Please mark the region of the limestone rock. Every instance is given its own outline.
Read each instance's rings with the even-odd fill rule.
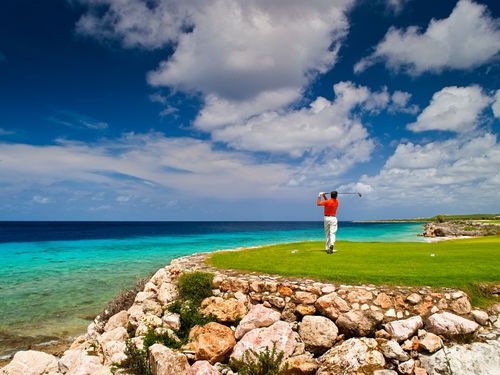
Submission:
[[[111,369],[101,364],[101,359],[97,356],[88,355],[87,351],[79,349],[71,349],[64,352],[64,354],[59,361],[59,370],[66,375],[85,375],[89,374],[104,375],[111,375]]]
[[[331,348],[335,342],[338,334],[338,327],[329,319],[322,316],[311,316],[309,315],[304,317],[300,324],[298,334],[306,346],[306,349],[314,353],[321,353]]]
[[[443,344],[441,338],[433,333],[427,332],[419,339],[419,347],[431,353],[435,352],[441,348]]]
[[[453,314],[448,312],[441,312],[443,313],[432,314],[428,319],[426,323],[426,328],[428,331],[438,335],[444,335],[449,336],[472,333],[478,329],[479,325],[472,321]]]
[[[412,359],[410,359],[406,361],[399,364],[398,367],[398,371],[402,374],[412,374],[415,366],[415,361]]]
[[[222,374],[207,361],[196,361],[191,367],[188,372],[187,375],[219,375]]]
[[[373,294],[369,291],[361,290],[355,290],[348,293],[347,298],[347,300],[351,303],[357,303],[361,304],[370,302],[373,298]]]
[[[277,352],[283,351],[285,360],[295,351],[296,343],[294,333],[289,324],[283,321],[278,321],[271,326],[264,328],[257,328],[245,334],[241,340],[235,346],[231,355],[231,359],[241,359],[246,350],[251,349],[259,353],[267,349],[271,350],[275,343]]]
[[[450,309],[457,314],[462,315],[463,315],[467,314],[471,312],[471,305],[467,296],[463,296],[453,301],[452,301],[449,306]]]
[[[473,310],[471,313],[472,316],[476,322],[482,325],[487,325],[489,320],[489,317],[487,313],[483,311],[479,310]]]
[[[158,316],[158,317],[162,315],[163,311],[162,307],[159,303],[155,301],[150,299],[146,299],[142,304],[142,308],[145,314],[149,314]]]
[[[189,371],[190,367],[186,356],[178,352],[172,350],[161,344],[154,344],[149,349],[150,363],[153,375],[162,375],[185,374]]]
[[[492,340],[484,343],[476,343],[465,345],[455,345],[428,356],[420,355],[421,366],[430,374],[455,375],[495,375],[500,374],[500,341],[496,340]],[[446,355],[443,351],[446,350]]]
[[[385,365],[385,360],[383,354],[377,350],[377,343],[375,339],[365,338],[352,338],[334,347],[328,351],[319,358],[320,366],[316,374],[319,375],[342,374],[348,375],[361,374],[369,374],[378,369],[383,369]]]
[[[169,279],[168,273],[167,272],[165,268],[161,268],[155,273],[149,281],[159,287],[162,283],[168,281]]]
[[[207,360],[212,364],[223,361],[236,344],[234,333],[230,328],[216,322],[212,322],[202,326],[196,326],[192,328],[189,337],[189,344],[184,348],[195,351],[195,360]]]
[[[130,326],[134,328],[137,328],[138,326],[145,314],[142,305],[134,304],[129,308],[127,312],[129,318],[128,318]]]
[[[136,297],[135,298],[134,303],[139,304],[140,304],[147,300],[151,300],[155,298],[155,293],[142,291],[142,292],[137,293]]]
[[[299,305],[296,308],[297,313],[298,313],[303,316],[308,315],[312,315],[316,312],[316,308],[312,305],[301,305],[303,304]]]
[[[316,294],[308,292],[302,291],[297,291],[293,297],[292,295],[292,299],[295,303],[300,304],[308,305],[309,304],[314,304],[318,298]]]
[[[33,350],[29,350],[27,351],[18,351],[14,356],[11,362],[0,370],[0,374],[5,375],[55,375],[60,374],[58,370],[58,361],[53,355]]]
[[[315,374],[319,366],[318,361],[310,354],[304,354],[292,357],[291,357],[286,360],[285,363],[288,367],[284,372],[285,375],[311,375]]]
[[[370,336],[375,332],[378,322],[371,311],[367,311],[363,312],[359,311],[350,311],[340,315],[336,322],[336,326],[337,325],[341,333],[345,334],[348,336]]]
[[[157,297],[159,302],[164,306],[176,300],[178,296],[178,291],[176,286],[172,283],[168,282],[165,282],[161,284],[159,288]]]
[[[423,327],[423,322],[421,316],[415,316],[407,319],[395,321],[385,324],[385,330],[390,334],[392,338],[398,341],[403,341],[414,335],[417,331],[419,329]]]
[[[163,327],[174,330],[179,330],[181,326],[180,317],[180,315],[175,313],[171,313],[167,312],[162,318],[162,323]]]
[[[421,302],[422,298],[419,294],[415,293],[411,293],[406,299],[406,301],[407,301],[413,305],[416,305]]]
[[[123,310],[114,315],[110,317],[104,328],[104,331],[107,332],[119,327],[126,327],[128,323],[128,314],[126,310]]]
[[[261,303],[253,306],[249,313],[242,319],[237,328],[235,332],[236,339],[240,339],[248,332],[256,328],[268,327],[273,324],[280,319],[280,313],[276,311],[269,308],[264,307]]]
[[[349,306],[345,300],[344,300],[335,293],[332,293],[321,297],[316,300],[315,306],[320,313],[325,316],[333,320],[336,320],[341,312],[347,312],[350,310]]]
[[[118,327],[111,331],[103,333],[98,339],[100,345],[105,358],[105,364],[120,363],[126,359],[126,355],[124,354],[125,348],[125,341],[128,337],[127,330],[123,327]]]
[[[399,374],[395,371],[387,369],[382,369],[384,370],[375,370],[373,373],[373,375],[397,375]]]
[[[384,309],[386,309],[392,307],[393,304],[392,300],[387,294],[383,293],[379,293],[376,298],[373,302],[375,305],[379,306]]]
[[[246,306],[243,301],[232,298],[226,300],[220,297],[208,297],[202,301],[200,310],[203,315],[215,317],[218,321],[223,322],[233,322],[244,317],[248,311]]]
[[[408,355],[395,340],[390,340],[386,342],[385,342],[380,345],[380,348],[384,356],[389,359],[395,359],[399,361],[405,361],[409,359]]]

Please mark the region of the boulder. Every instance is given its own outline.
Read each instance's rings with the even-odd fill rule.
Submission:
[[[380,345],[380,348],[385,358],[391,359],[395,359],[399,361],[405,361],[409,359],[410,358],[406,352],[400,346],[397,341],[393,340],[388,340],[390,341],[384,342]]]
[[[400,374],[412,374],[415,366],[415,361],[412,359],[410,359],[406,361],[399,364],[398,366],[398,370]]]
[[[287,369],[283,371],[283,375],[311,375],[315,374],[319,366],[318,361],[310,354],[304,354],[288,358],[285,362]]]
[[[128,312],[125,310],[123,310],[114,315],[110,317],[104,328],[105,333],[106,332],[111,331],[119,327],[126,327],[128,323]]]
[[[377,340],[369,338],[352,338],[334,347],[328,351],[319,358],[320,366],[316,374],[319,375],[342,374],[346,375],[363,374],[369,374],[378,369],[383,369],[386,363],[383,354],[377,350]]]
[[[153,375],[162,375],[185,374],[189,371],[190,367],[186,356],[176,351],[172,350],[161,344],[154,344],[149,349],[149,359]]]
[[[126,346],[125,341],[128,337],[128,333],[126,329],[122,327],[118,327],[111,331],[103,333],[98,339],[98,343],[100,344],[105,360],[105,364],[109,364],[120,363],[126,359],[126,355],[124,353]]]
[[[178,290],[176,286],[172,283],[168,282],[165,282],[160,285],[158,292],[157,298],[160,303],[164,306],[176,300],[178,296]]]
[[[476,322],[482,325],[487,325],[489,320],[489,317],[487,313],[483,311],[479,310],[475,310],[471,311],[471,313],[472,316]]]
[[[391,337],[397,341],[403,341],[414,335],[417,331],[419,329],[423,327],[423,322],[421,316],[416,316],[403,320],[399,320],[388,323],[384,325],[385,330],[391,335]]]
[[[315,306],[320,313],[325,316],[333,320],[336,320],[341,312],[347,312],[350,310],[349,306],[345,300],[344,300],[335,293],[332,293],[321,297],[315,302]]]
[[[149,314],[158,316],[158,317],[162,315],[163,311],[163,309],[161,305],[157,301],[149,299],[146,299],[142,304],[142,308],[145,314]]]
[[[144,310],[142,305],[134,304],[129,308],[127,312],[128,314],[129,325],[134,328],[137,328],[139,324],[142,320],[145,314]]]
[[[308,292],[302,291],[297,291],[292,297],[293,302],[297,304],[302,304],[306,305],[313,304],[315,303],[318,297],[316,294]]]
[[[87,374],[110,375],[111,371],[109,367],[102,365],[100,357],[88,355],[87,351],[79,349],[71,349],[64,352],[64,354],[59,361],[59,368],[60,372],[66,375],[85,375]]]
[[[162,325],[163,327],[177,331],[180,329],[181,325],[180,319],[180,315],[175,313],[171,313],[167,312],[162,318]]]
[[[438,351],[431,355],[420,355],[419,358],[421,363],[419,367],[423,367],[429,374],[454,375],[495,375],[500,374],[500,340],[491,340],[484,343],[475,343],[464,345],[455,345]]]
[[[11,362],[0,370],[0,374],[5,375],[56,375],[60,374],[58,367],[58,363],[57,358],[52,355],[38,351],[30,350],[26,351],[18,351],[14,356]]]
[[[187,374],[188,375],[220,375],[222,374],[207,361],[197,361],[192,365]]]
[[[140,304],[147,300],[153,300],[155,297],[155,293],[150,291],[149,292],[144,291],[138,292],[133,303]]]
[[[393,305],[392,299],[387,294],[383,293],[379,293],[376,298],[373,302],[375,305],[379,306],[384,309],[386,309],[392,307]]]
[[[427,331],[431,332],[438,335],[451,336],[465,334],[469,334],[475,332],[479,328],[478,324],[472,321],[453,314],[448,312],[441,312],[443,313],[432,314],[428,319],[426,323],[426,327]]]
[[[296,312],[302,316],[315,314],[316,310],[317,309],[313,306],[315,305],[301,305],[303,304],[296,306]]]
[[[168,281],[169,279],[169,277],[166,269],[165,268],[161,268],[155,273],[149,281],[159,287],[162,283]]]
[[[271,326],[264,328],[257,328],[245,334],[239,342],[235,346],[231,355],[231,359],[240,360],[248,349],[251,349],[258,353],[267,350],[265,349],[272,350],[273,346],[276,345],[276,351],[279,352],[283,351],[284,354],[283,359],[285,360],[293,354],[297,343],[296,342],[293,330],[289,324],[283,321],[278,321]]]
[[[196,326],[192,328],[189,334],[189,342],[184,348],[195,352],[195,360],[206,360],[212,364],[223,361],[236,344],[234,333],[230,328],[221,324],[212,321],[204,326]]]
[[[415,293],[411,293],[406,299],[406,301],[413,305],[416,305],[421,302],[422,298],[419,294]]]
[[[396,371],[387,369],[382,369],[384,370],[375,370],[373,373],[373,375],[398,375],[398,373]]]
[[[370,302],[373,298],[373,294],[369,291],[363,290],[356,290],[349,292],[347,296],[347,300],[351,303],[357,303],[361,304]]]
[[[316,353],[322,353],[331,348],[334,344],[338,334],[338,327],[329,319],[322,316],[313,316],[309,315],[304,317],[300,324],[298,333],[305,345],[307,350]]]
[[[450,310],[451,310],[457,314],[462,315],[468,314],[470,313],[472,309],[471,305],[467,296],[463,296],[459,298],[452,301],[449,305]]]
[[[236,339],[240,339],[248,332],[256,328],[268,327],[273,324],[280,319],[280,313],[276,311],[269,308],[264,307],[261,303],[253,306],[249,313],[243,317],[237,328],[235,332]]]
[[[336,323],[341,333],[342,333],[348,336],[368,336],[372,335],[375,331],[378,324],[378,320],[375,316],[371,311],[350,311],[340,315],[337,320]]]
[[[216,319],[221,322],[234,322],[244,317],[247,313],[247,308],[244,302],[240,300],[233,298],[228,299],[224,299],[220,297],[208,297],[202,301],[200,311],[203,315],[208,316],[212,316]]]
[[[421,348],[426,351],[433,353],[440,349],[443,345],[441,338],[433,333],[427,332],[419,339],[419,348]]]

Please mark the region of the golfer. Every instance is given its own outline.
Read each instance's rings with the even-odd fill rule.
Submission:
[[[326,252],[330,254],[337,252],[334,248],[336,238],[336,234],[338,226],[337,221],[336,214],[338,206],[338,202],[337,198],[338,194],[337,191],[332,191],[330,194],[330,199],[327,199],[326,192],[319,192],[317,200],[317,206],[324,206],[324,227],[326,239]],[[325,198],[322,202],[321,197]]]

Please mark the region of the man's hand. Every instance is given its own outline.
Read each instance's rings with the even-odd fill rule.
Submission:
[[[318,197],[324,196],[326,193],[324,192],[320,192],[318,195]]]

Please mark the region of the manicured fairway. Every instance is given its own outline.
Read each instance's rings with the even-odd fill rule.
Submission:
[[[480,295],[476,287],[477,283],[500,283],[500,235],[473,239],[446,241],[434,243],[390,243],[348,242],[340,241],[336,243],[337,253],[328,256],[323,249],[324,242],[309,242],[282,244],[247,250],[214,253],[209,259],[209,263],[219,268],[236,269],[289,276],[308,277],[342,283],[365,283],[414,286],[451,287],[464,289],[468,291],[476,304],[482,304],[486,302]]]

